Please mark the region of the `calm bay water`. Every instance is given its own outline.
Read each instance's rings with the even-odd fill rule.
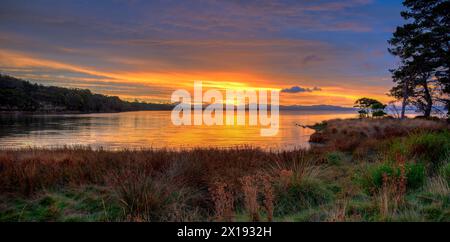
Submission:
[[[170,111],[143,111],[141,112],[133,112],[98,114],[64,115],[0,115],[0,148],[43,147],[49,148],[67,145],[78,145],[89,146],[97,148],[102,147],[106,149],[141,148],[157,148],[226,147],[242,145],[246,145],[268,149],[290,149],[304,147],[309,147],[308,140],[313,130],[299,127],[295,124],[309,125],[325,120],[337,118],[347,118],[356,117],[355,113],[343,112],[325,112],[281,111],[280,116],[280,125],[278,135],[271,137],[260,137],[260,126],[173,126],[170,117]]]

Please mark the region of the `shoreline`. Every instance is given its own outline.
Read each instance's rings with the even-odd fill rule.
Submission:
[[[14,115],[57,115],[76,114],[109,114],[122,113],[131,112],[150,111],[172,111],[167,109],[163,109],[161,110],[138,110],[120,111],[100,112],[81,112],[77,111],[57,112],[49,112],[37,111],[39,112],[31,111],[0,111],[0,116],[1,114]]]

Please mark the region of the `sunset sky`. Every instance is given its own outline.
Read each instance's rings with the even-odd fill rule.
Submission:
[[[387,51],[387,42],[396,26],[403,23],[399,13],[402,9],[401,0],[364,0],[246,1],[221,1],[217,0],[199,1],[146,1],[132,0],[92,1],[0,0],[0,72],[44,84],[68,87],[87,88],[95,92],[118,96],[125,99],[136,99],[154,102],[168,102],[173,91],[180,88],[191,89],[195,80],[203,81],[205,88],[269,88],[284,89],[280,98],[281,104],[327,104],[351,106],[356,99],[363,96],[377,98],[385,102],[391,100],[385,94],[392,85],[388,69],[395,66],[396,61]]]

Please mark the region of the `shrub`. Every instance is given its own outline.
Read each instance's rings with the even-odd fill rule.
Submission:
[[[389,177],[393,177],[395,172],[392,166],[386,163],[382,163],[382,164],[371,166],[364,173],[360,178],[359,181],[366,192],[371,193],[375,192],[375,190],[377,190],[382,187],[383,181],[383,175],[385,174]]]
[[[401,168],[397,165],[391,163],[385,162],[385,163],[374,165],[369,167],[367,171],[360,178],[360,182],[365,191],[369,193],[373,193],[379,190],[383,185],[384,178],[385,176],[392,179],[399,179],[401,175]],[[414,189],[418,188],[422,186],[425,180],[425,166],[421,163],[407,163],[405,166],[405,173],[407,180],[407,189]]]
[[[421,187],[424,183],[426,177],[425,166],[421,163],[409,163],[407,164],[406,165],[406,169],[407,183],[409,188],[414,189]]]
[[[426,162],[431,165],[432,168],[435,168],[450,156],[450,132],[446,131],[445,132],[433,133],[427,133],[412,135],[406,139],[406,150],[407,154],[412,155],[418,157],[422,161]]]

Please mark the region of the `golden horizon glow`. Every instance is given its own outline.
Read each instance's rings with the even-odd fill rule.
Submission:
[[[162,93],[149,95],[143,94],[129,94],[118,91],[114,92],[103,91],[102,94],[117,96],[126,100],[134,100],[134,99],[155,101],[166,103],[170,100],[170,93],[178,89],[185,89],[193,93],[193,85],[194,81],[202,81],[204,91],[211,89],[228,90],[280,90],[289,86],[280,87],[277,83],[272,82],[261,76],[256,74],[224,72],[216,72],[206,71],[202,73],[198,72],[178,71],[174,70],[166,73],[138,71],[134,72],[102,70],[92,67],[70,64],[58,61],[43,58],[20,52],[0,49],[0,64],[3,66],[13,66],[16,68],[46,68],[54,70],[58,70],[73,71],[85,74],[96,76],[101,78],[77,78],[85,81],[84,83],[76,85],[80,88],[95,89],[97,82],[102,82],[114,85],[114,83],[121,83],[151,87],[155,86],[164,91]],[[384,102],[391,100],[388,96],[379,93],[379,90],[369,89],[365,92],[361,90],[361,87],[354,89],[335,86],[323,86],[320,92],[286,93],[281,92],[280,99],[280,105],[300,105],[329,104],[345,106],[352,106],[354,101],[359,98],[367,96],[376,98]],[[37,81],[40,79],[53,78],[53,76],[42,76],[38,77],[28,76],[26,74],[18,77],[31,78]],[[65,79],[65,76],[59,76],[60,79]]]

